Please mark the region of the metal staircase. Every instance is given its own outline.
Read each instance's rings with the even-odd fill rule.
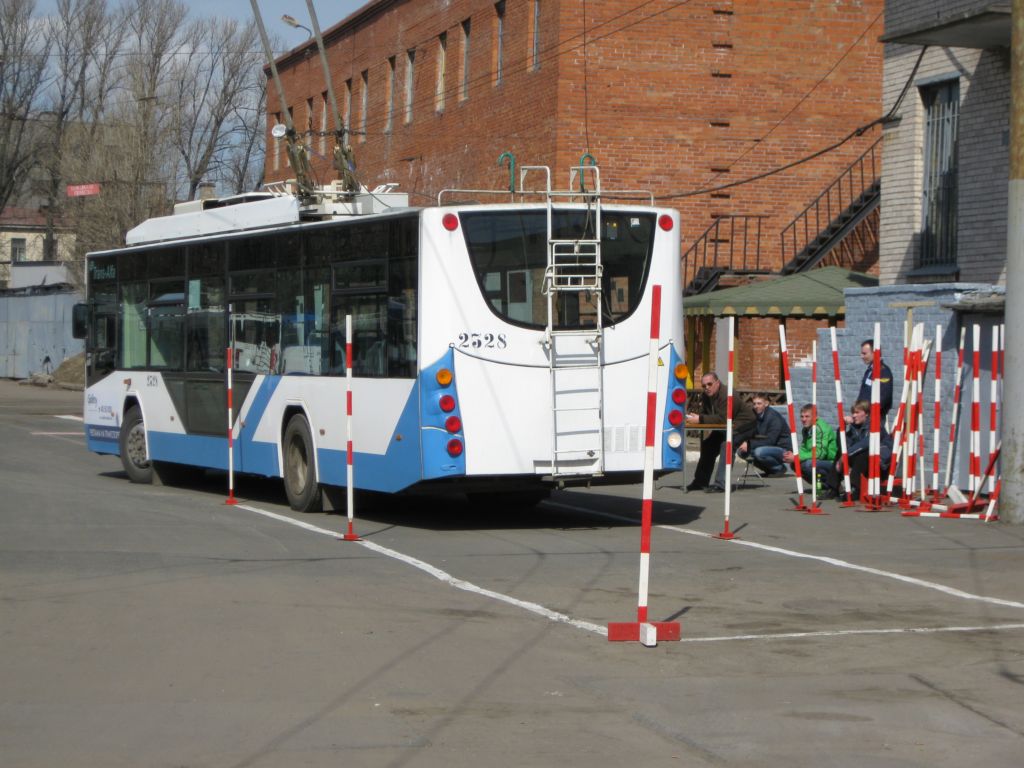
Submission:
[[[880,151],[880,138],[834,181],[781,232],[782,275],[808,270],[817,265],[879,205],[881,190],[880,163],[877,155]]]
[[[880,201],[880,139],[859,157],[789,224],[780,232],[780,252],[766,259],[762,251],[762,220],[769,217],[760,215],[728,215],[717,218],[683,255],[685,296],[713,291],[728,279],[757,279],[762,276],[780,276],[808,270],[818,265],[877,209]],[[782,264],[781,269],[769,268],[767,263]]]
[[[549,363],[552,411],[552,478],[601,475],[604,471],[603,376],[602,349],[603,344],[601,234],[601,194],[599,168],[594,165],[582,165],[571,169],[569,192],[552,192],[548,168],[546,190],[548,257],[543,286],[547,302],[547,320],[544,341]],[[564,233],[555,229],[555,201],[584,202],[583,226],[577,237],[566,238]],[[572,320],[572,329],[565,328]]]

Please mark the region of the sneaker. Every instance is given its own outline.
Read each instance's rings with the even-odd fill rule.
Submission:
[[[696,481],[694,481],[686,486],[686,491],[688,492],[692,491],[703,490],[707,488],[707,486]]]
[[[705,493],[724,493],[724,489],[722,486],[715,484],[711,484],[704,489]]]

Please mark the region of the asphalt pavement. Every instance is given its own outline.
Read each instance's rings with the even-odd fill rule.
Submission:
[[[81,393],[0,385],[0,763],[4,766],[535,766],[954,766],[1019,767],[1024,739],[1024,530],[1001,523],[903,518],[894,512],[867,513],[824,502],[828,515],[809,516],[793,510],[794,480],[782,477],[730,495],[732,541],[713,538],[723,529],[724,495],[681,491],[679,474],[663,477],[655,496],[649,600],[651,619],[679,621],[682,640],[652,647],[607,641],[605,625],[637,617],[640,486],[561,491],[535,509],[480,508],[461,499],[360,499],[354,524],[362,542],[340,542],[347,518],[338,514],[297,515],[288,509],[279,482],[241,478],[236,508],[225,505],[225,476],[207,472],[174,486],[146,487],[128,484],[117,459],[87,453],[81,433]]]

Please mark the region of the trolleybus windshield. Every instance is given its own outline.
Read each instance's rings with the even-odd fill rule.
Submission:
[[[527,327],[544,328],[547,323],[547,302],[542,290],[548,258],[546,210],[464,211],[460,216],[471,261],[480,288],[490,307],[499,317]],[[641,298],[650,260],[656,221],[654,213],[605,210],[601,212],[602,324],[615,324],[632,314]],[[596,293],[563,293],[556,295],[553,323],[556,328],[593,327],[598,301]],[[552,235],[554,239],[567,240],[593,237],[593,212],[585,210],[563,210],[554,212]]]

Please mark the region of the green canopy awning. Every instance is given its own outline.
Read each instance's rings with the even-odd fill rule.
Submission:
[[[684,315],[692,316],[844,317],[845,313],[844,289],[878,286],[877,277],[832,266],[805,272],[684,298]]]

